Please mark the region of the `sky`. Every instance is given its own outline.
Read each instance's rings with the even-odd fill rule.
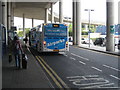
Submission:
[[[90,18],[91,22],[95,21],[94,22],[104,23],[105,25],[106,21],[106,0],[81,0],[81,20],[84,21],[88,21],[89,19],[87,10],[86,12],[85,9],[91,9],[95,10],[91,12],[90,15],[91,16]],[[72,0],[63,0],[63,15],[68,17],[72,17]],[[118,22],[118,7],[117,9],[118,5],[118,1],[120,1],[120,0],[115,0],[115,6],[114,10],[115,18],[115,24],[119,23]],[[15,26],[18,26],[22,27],[22,19],[21,19],[15,17]],[[53,8],[54,12],[55,12],[59,14],[59,2],[58,2],[53,6],[54,10]],[[32,24],[31,26],[32,20],[30,19],[26,19],[26,25],[24,26],[29,27],[31,28]],[[34,24],[35,26],[39,24],[40,23],[42,22],[38,20],[34,20]],[[17,20],[18,22],[18,19],[19,19],[19,23],[21,25],[18,25]]]

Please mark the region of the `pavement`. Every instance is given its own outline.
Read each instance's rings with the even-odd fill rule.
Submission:
[[[115,46],[115,50],[113,52],[109,51],[106,51],[106,47],[99,46],[91,45],[90,44],[90,48],[88,44],[83,44],[79,47],[86,49],[92,50],[105,53],[109,54],[116,55],[120,56],[120,50],[117,49],[117,46]]]
[[[106,47],[98,46],[96,44],[96,46],[92,44],[91,46],[90,44],[90,48],[88,44],[81,44],[81,46],[77,46],[77,47],[86,49],[100,52],[114,55],[120,56],[120,50],[118,50],[117,46],[115,46],[115,50],[113,52],[109,51],[106,51]],[[69,42],[69,45],[73,45],[73,43],[71,42]]]
[[[28,88],[32,89],[30,88],[37,90],[37,89],[40,90],[46,88],[53,88],[53,87],[46,75],[42,69],[42,68],[37,62],[33,56],[28,49],[24,47],[24,46],[23,44],[23,49],[25,54],[27,55],[28,59],[28,65],[27,69],[17,69],[15,66],[15,62],[14,57],[13,55],[13,59],[11,63],[8,62],[8,53],[4,54],[2,62],[2,90],[13,89],[11,90],[16,89],[14,90],[19,89],[21,90],[22,88],[23,90],[26,89],[30,89]]]

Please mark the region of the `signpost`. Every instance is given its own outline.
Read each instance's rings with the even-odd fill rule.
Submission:
[[[114,34],[115,30],[115,26],[114,25],[110,25],[110,34]]]

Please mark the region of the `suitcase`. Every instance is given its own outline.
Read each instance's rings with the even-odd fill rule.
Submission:
[[[22,54],[22,67],[23,69],[27,69],[27,59],[25,54]]]

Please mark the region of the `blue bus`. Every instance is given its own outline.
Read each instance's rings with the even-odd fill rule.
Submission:
[[[30,43],[31,47],[32,47],[38,51],[41,52],[62,52],[69,51],[68,36],[68,28],[66,24],[60,24],[44,23],[46,24],[42,24],[41,28],[39,25],[39,28],[37,27],[33,29],[32,28],[29,35]]]

